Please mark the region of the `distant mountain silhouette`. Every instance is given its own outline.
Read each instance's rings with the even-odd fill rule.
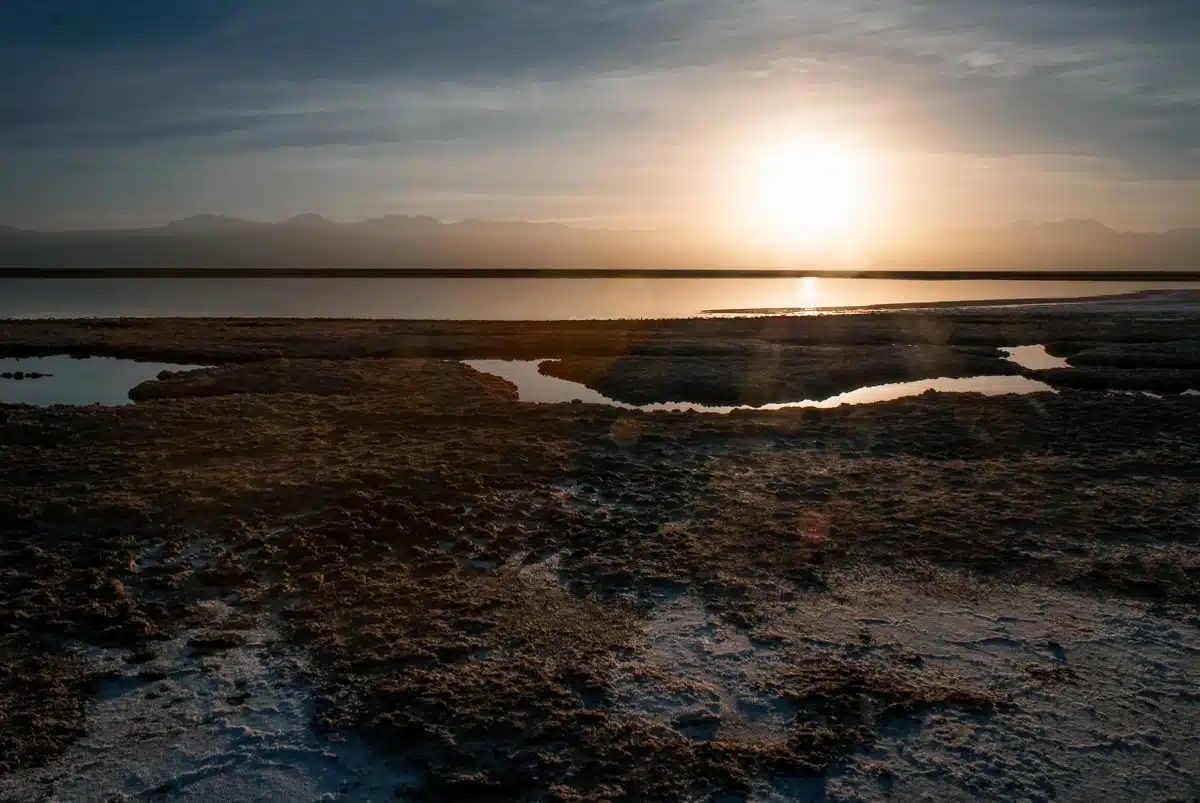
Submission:
[[[1012,231],[1026,234],[1031,232],[1070,236],[1105,236],[1118,233],[1115,230],[1097,221],[1088,219],[1065,219],[1061,220],[1039,223],[1028,221],[1019,221],[1014,223],[1009,227]]]
[[[43,268],[340,268],[396,269],[403,268],[716,268],[821,266],[818,259],[803,259],[694,233],[576,229],[557,223],[473,220],[445,223],[431,217],[394,215],[341,224],[310,212],[274,224],[204,213],[147,229],[35,232],[0,226],[0,266]],[[880,245],[869,266],[882,269],[1031,270],[1200,270],[1200,229],[1181,229],[1159,233],[1118,232],[1094,220],[1066,220],[1043,223],[1019,222],[996,230],[959,232]]]
[[[337,224],[318,214],[312,213],[307,213],[292,217],[278,224],[279,227],[296,228],[326,228],[336,226]]]
[[[1200,229],[1181,229],[1154,233],[1117,231],[1094,220],[1070,219],[1043,223],[1019,222],[1000,229],[949,233],[942,237],[909,244],[891,244],[875,261],[885,267],[902,266],[915,269],[974,269],[1119,270],[1184,270],[1200,268]]]
[[[370,219],[347,225],[364,230],[403,231],[428,230],[445,225],[439,220],[429,216],[415,216],[387,215],[380,218]]]
[[[169,222],[163,228],[171,232],[181,232],[210,233],[234,231],[241,231],[264,228],[268,224],[242,219],[210,214],[201,214],[182,219]]]

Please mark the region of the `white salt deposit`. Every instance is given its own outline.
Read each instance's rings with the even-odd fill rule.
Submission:
[[[237,631],[246,641],[245,645],[203,653],[188,646],[189,635],[158,646],[153,663],[128,665],[126,650],[81,650],[80,656],[114,675],[88,704],[87,734],[47,767],[19,772],[0,779],[0,801],[115,801],[139,799],[221,801],[393,801],[397,790],[413,785],[416,779],[391,766],[357,743],[327,739],[312,728],[311,689],[298,680],[299,660],[274,646],[278,638],[268,625]],[[208,604],[212,624],[219,624],[231,611],[216,600]]]
[[[912,670],[914,684],[924,677],[980,690],[993,689],[1012,695],[1013,709],[984,717],[950,706],[885,723],[875,743],[838,763],[826,778],[763,778],[754,799],[762,802],[792,800],[916,801],[925,800],[1191,800],[1200,788],[1200,634],[1195,626],[1152,613],[1146,605],[1028,587],[978,590],[960,600],[925,594],[909,586],[874,580],[846,584],[833,594],[808,597],[770,623],[770,630],[803,647],[801,660],[841,659],[867,663],[897,653],[920,655]],[[659,607],[647,626],[643,666],[618,678],[620,707],[676,729],[687,739],[785,738],[794,711],[763,695],[761,681],[786,668],[783,652],[759,645],[708,615],[687,595]],[[646,670],[660,680],[651,684],[636,680]]]
[[[897,664],[896,656],[920,657],[904,661],[905,681],[1011,694],[1012,708],[987,716],[948,705],[882,722],[874,742],[837,762],[825,778],[761,777],[751,801],[999,801],[1192,800],[1200,786],[1200,632],[1193,623],[1155,613],[1149,605],[1026,586],[986,586],[949,574],[923,588],[899,580],[867,575],[835,581],[833,589],[778,605],[765,640],[720,621],[691,593],[664,592],[646,622],[641,650],[613,670],[611,698],[595,702],[620,715],[651,722],[676,738],[703,741],[782,742],[799,712],[771,691],[771,680],[807,661]],[[124,650],[80,650],[80,656],[113,675],[89,704],[86,735],[49,766],[0,778],[0,800],[320,800],[377,801],[401,799],[420,779],[352,741],[330,739],[312,728],[311,694],[297,652],[280,644],[269,623],[236,626],[228,605],[207,602],[210,625],[238,633],[244,645],[198,652],[183,637],[159,646],[152,663],[131,665]],[[521,574],[560,584],[559,556],[526,562]]]

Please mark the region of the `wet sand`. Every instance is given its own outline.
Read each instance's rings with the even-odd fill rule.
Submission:
[[[1200,398],[1123,396],[1088,390],[993,398],[940,394],[858,407],[706,415],[519,403],[514,386],[445,357],[637,357],[742,361],[783,348],[919,346],[976,350],[1048,342],[1078,370],[1109,370],[1094,357],[1140,349],[1186,356],[1200,335],[1200,318],[991,310],[809,319],[551,324],[238,321],[0,322],[0,350],[13,356],[64,352],[219,364],[140,385],[130,407],[0,407],[0,800],[223,797],[466,800],[1126,799],[1189,800],[1200,785],[1200,616]]]

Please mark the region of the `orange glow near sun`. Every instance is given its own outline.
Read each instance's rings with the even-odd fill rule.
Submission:
[[[740,200],[749,227],[765,245],[790,248],[839,245],[862,235],[872,183],[868,159],[864,153],[832,141],[816,139],[799,139],[760,148],[749,158],[744,177],[744,190]]]

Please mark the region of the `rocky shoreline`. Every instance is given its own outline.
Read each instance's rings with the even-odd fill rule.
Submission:
[[[1087,390],[992,398],[939,394],[861,407],[706,415],[519,403],[514,386],[454,361],[466,357],[558,357],[600,383],[644,376],[645,365],[712,365],[705,398],[730,391],[763,354],[790,356],[761,376],[813,378],[827,373],[814,348],[847,365],[876,348],[884,371],[945,370],[947,357],[1010,372],[997,347],[1047,342],[1078,371],[1192,370],[1200,320],[991,311],[795,319],[535,324],[429,322],[167,321],[0,322],[0,352],[10,356],[71,353],[216,364],[141,384],[130,407],[0,407],[0,799],[217,793],[236,775],[288,793],[365,800],[380,790],[410,800],[730,800],[954,798],[1088,800],[1101,793],[1155,800],[1188,799],[1200,781],[1194,660],[1200,649],[1200,398],[1115,396]],[[111,705],[137,700],[139,715],[170,728],[172,700],[213,698],[197,726],[218,728],[210,766],[242,768],[198,775],[164,758],[161,769],[99,776],[73,751],[112,730]],[[298,707],[294,724],[261,724],[285,699]],[[371,754],[374,770],[346,763],[351,742]],[[1087,688],[1106,690],[1112,707],[1080,696]],[[168,730],[146,743],[169,755]],[[901,358],[915,344],[926,360]]]

